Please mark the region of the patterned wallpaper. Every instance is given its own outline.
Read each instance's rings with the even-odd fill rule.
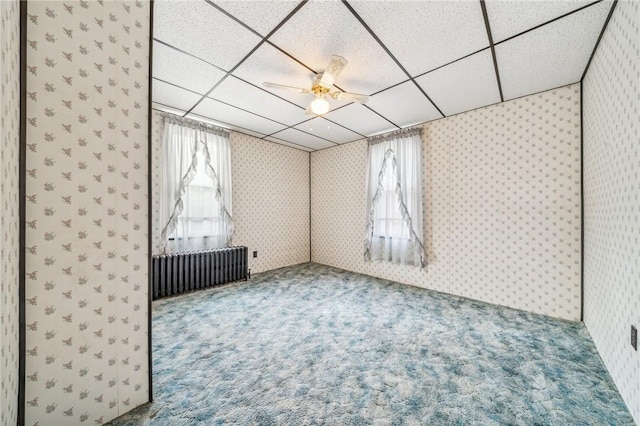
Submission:
[[[147,289],[147,205],[147,123],[149,28],[150,3],[146,2],[40,1],[28,3],[27,50],[26,261],[26,425],[101,424],[148,400]]]
[[[233,187],[233,206],[235,231],[233,244],[248,246],[250,254],[249,265],[253,273],[309,261],[309,153],[280,145],[231,131]],[[253,250],[258,250],[258,257],[254,259],[250,255]]]
[[[640,168],[640,69],[638,61],[640,57],[640,2],[618,2],[583,83],[584,143],[584,204],[585,218],[584,241],[585,322],[601,355],[636,422],[640,425],[640,352],[634,351],[630,344],[630,324],[640,328],[640,202],[639,172]]]
[[[20,38],[19,32],[20,8],[17,0],[0,2],[0,126],[0,306],[0,425],[15,425],[17,420],[18,386],[18,335],[19,331],[18,320],[18,306],[19,208],[18,182],[19,178],[19,118],[20,96],[19,77],[20,73],[19,64]]]
[[[233,245],[246,245],[249,249],[249,268],[255,273],[309,261],[309,156],[307,152],[279,145],[250,136],[231,131],[230,138],[232,154],[233,207],[235,232],[233,238]],[[159,170],[161,150],[162,119],[157,111],[153,112],[153,178],[154,194],[152,198],[154,212],[159,210]],[[153,214],[154,251],[159,254],[159,236],[162,228],[158,214]],[[254,259],[250,253],[258,250],[258,257]]]
[[[151,223],[152,227],[151,233],[152,237],[152,254],[158,254],[162,253],[162,246],[160,236],[162,231],[163,225],[159,214],[161,206],[160,200],[161,192],[160,194],[162,152],[163,119],[158,111],[152,110],[151,116],[152,126],[152,144],[151,148],[152,162],[152,168],[151,172],[152,182],[152,219]]]
[[[424,224],[428,266],[423,270],[384,263],[366,263],[363,258],[364,188],[366,165],[366,140],[311,153],[312,261],[391,280],[566,319],[578,320],[580,315],[580,85],[571,85],[428,123],[424,127]]]

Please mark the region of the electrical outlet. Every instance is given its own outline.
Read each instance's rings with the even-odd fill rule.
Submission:
[[[633,325],[631,325],[631,344],[635,351],[636,350],[637,352],[638,348],[637,345],[638,341],[637,328]]]
[[[253,258],[257,258],[258,257],[258,253],[257,251],[253,251]]]

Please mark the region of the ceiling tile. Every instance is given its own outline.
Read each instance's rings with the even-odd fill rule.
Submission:
[[[269,120],[239,109],[208,98],[205,98],[193,111],[193,113],[234,126],[238,126],[255,132],[267,135],[283,129],[287,127]]]
[[[383,116],[400,127],[404,127],[437,119],[443,117],[420,91],[413,82],[409,81],[373,96],[369,99],[368,106]]]
[[[272,137],[308,147],[315,150],[336,146],[335,144],[310,134],[308,134],[293,128],[289,128],[272,135]]]
[[[234,77],[229,77],[220,84],[209,96],[210,97],[282,123],[289,125],[297,124],[309,118],[304,109],[279,98],[266,91],[244,82]]]
[[[152,99],[153,101],[164,105],[182,110],[188,110],[195,105],[202,96],[189,91],[164,82],[153,79],[152,84]]]
[[[328,113],[324,117],[343,126],[366,136],[370,136],[381,133],[398,129],[394,125],[367,108],[358,103],[354,103]]]
[[[276,138],[269,136],[271,137],[268,137],[264,138],[264,140],[278,144],[301,150],[308,152],[312,152],[315,150],[314,149],[304,146],[299,145],[292,143]]]
[[[183,50],[226,70],[230,70],[243,58],[261,41],[259,37],[212,6],[203,1],[176,1],[164,0],[154,2],[154,38]]]
[[[493,39],[495,43],[549,21],[593,2],[593,0],[574,0],[552,1],[520,1],[494,0],[493,1],[485,2]]]
[[[317,72],[322,72],[333,54],[343,56],[349,63],[335,83],[345,91],[366,94],[371,94],[406,79],[406,76],[375,40],[341,2],[325,1],[307,3],[281,28],[269,40]]]
[[[500,98],[494,66],[491,51],[488,49],[419,77],[416,81],[446,116],[451,115],[500,102]]]
[[[203,122],[227,129],[250,135],[258,138],[262,138],[266,135],[260,133],[249,130],[242,127],[232,125],[205,117],[197,114],[190,113],[186,115],[186,117],[195,120]]]
[[[259,33],[265,36],[283,20],[297,5],[298,0],[258,1],[250,1],[246,0],[240,1],[236,0],[228,1],[218,1],[214,0],[214,3]]]
[[[362,136],[352,131],[332,122],[320,117],[317,117],[295,126],[299,130],[314,134],[321,137],[332,141],[336,143],[344,143],[362,139]]]
[[[569,16],[507,41],[496,46],[496,54],[504,97],[507,100],[569,84],[579,81],[605,21],[611,4],[602,2]]]
[[[265,43],[250,56],[233,74],[253,84],[261,86],[264,81],[268,82],[303,88],[310,89],[314,77],[314,73],[296,62],[269,44]],[[314,97],[310,94],[301,94],[294,91],[273,89],[264,87],[266,90],[286,99],[304,108],[305,108]]]
[[[480,2],[472,1],[355,1],[350,4],[379,38],[412,76],[428,71],[481,49],[489,46],[489,43]]]
[[[153,43],[153,76],[158,79],[183,87],[201,94],[205,94],[209,90],[227,73],[205,62],[157,42]]]

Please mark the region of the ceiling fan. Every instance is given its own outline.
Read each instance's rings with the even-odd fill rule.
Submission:
[[[328,112],[330,107],[327,97],[338,100],[348,100],[361,103],[366,103],[368,99],[367,95],[345,92],[337,90],[333,87],[334,82],[339,75],[348,63],[346,59],[340,56],[334,55],[323,72],[316,75],[312,83],[311,89],[302,88],[290,86],[267,82],[263,82],[263,86],[276,89],[281,89],[292,90],[302,94],[313,93],[315,98],[309,105],[307,109],[308,114],[322,115]]]

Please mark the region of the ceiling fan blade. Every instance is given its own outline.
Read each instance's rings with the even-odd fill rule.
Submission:
[[[334,55],[329,62],[323,73],[319,83],[324,87],[329,88],[333,85],[335,80],[349,62],[346,59],[338,55]]]
[[[348,100],[365,104],[370,97],[366,95],[353,93],[336,91],[330,94],[333,99],[344,100]]]
[[[263,82],[262,85],[269,88],[278,89],[282,89],[295,91],[303,94],[310,93],[310,90],[303,88],[296,87],[292,86],[284,85],[273,83],[267,82]]]

